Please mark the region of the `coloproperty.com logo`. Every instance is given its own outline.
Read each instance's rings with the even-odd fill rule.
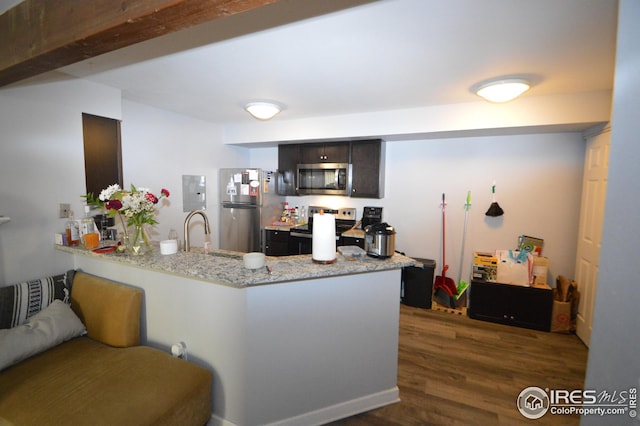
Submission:
[[[538,419],[548,413],[555,415],[595,415],[599,416],[620,415],[627,415],[632,418],[636,418],[637,388],[612,391],[548,389],[544,389],[537,387],[529,387],[522,390],[517,399],[517,407],[521,414],[528,419]]]

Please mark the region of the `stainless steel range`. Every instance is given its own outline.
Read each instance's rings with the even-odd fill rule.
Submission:
[[[342,233],[347,231],[353,227],[356,223],[356,208],[350,208],[333,209],[328,207],[316,206],[310,206],[308,212],[309,215],[308,224],[291,228],[290,233],[290,247],[292,254],[312,254],[313,215],[322,211],[326,214],[331,214],[335,216],[336,230],[336,245],[341,246]]]

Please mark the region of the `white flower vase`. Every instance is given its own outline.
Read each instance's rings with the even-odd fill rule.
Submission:
[[[151,247],[149,244],[148,239],[142,224],[138,225],[135,225],[132,233],[129,238],[129,242],[127,247],[130,254],[136,256],[141,256],[151,251]]]

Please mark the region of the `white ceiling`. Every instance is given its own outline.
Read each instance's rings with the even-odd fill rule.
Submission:
[[[617,0],[425,0],[341,1],[341,5],[354,5],[341,10],[330,9],[325,0],[281,1],[276,4],[159,38],[62,68],[65,73],[122,89],[125,98],[214,122],[227,123],[253,120],[242,108],[244,103],[254,100],[270,100],[281,104],[285,110],[274,120],[409,108],[432,105],[473,102],[479,99],[468,89],[479,81],[505,75],[528,76],[535,84],[525,97],[613,89]]]

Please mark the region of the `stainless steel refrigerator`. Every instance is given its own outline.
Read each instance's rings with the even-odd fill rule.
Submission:
[[[277,173],[260,169],[234,168],[220,170],[219,184],[220,202],[220,216],[219,245],[220,249],[243,252],[264,251],[263,232],[264,227],[280,219],[283,209],[284,197],[277,194]]]

